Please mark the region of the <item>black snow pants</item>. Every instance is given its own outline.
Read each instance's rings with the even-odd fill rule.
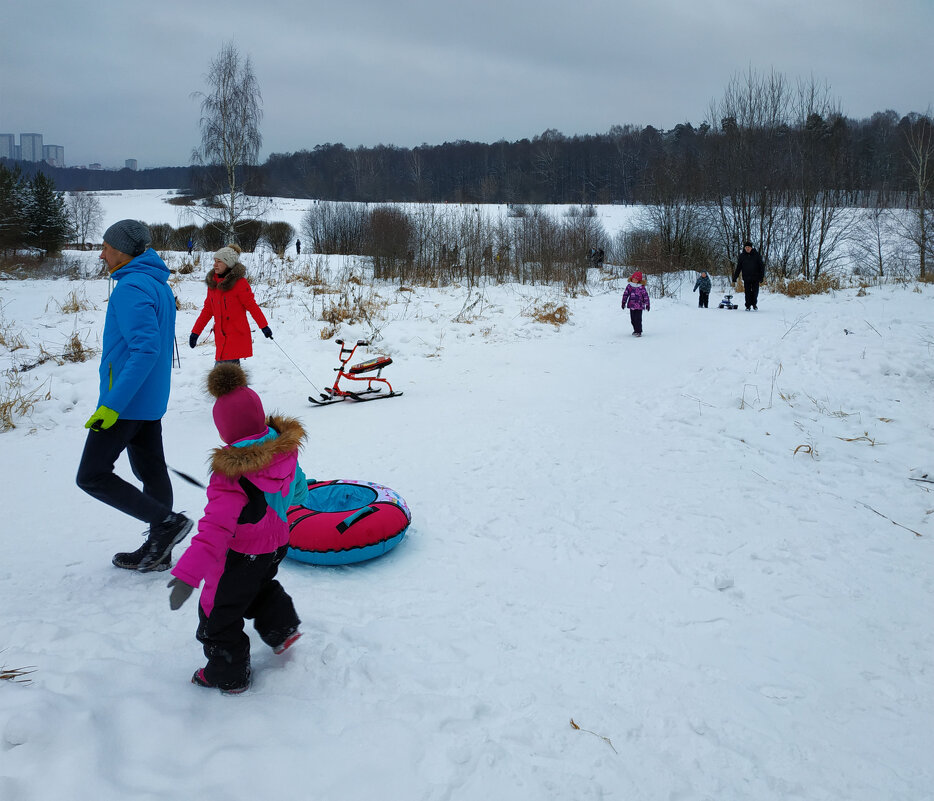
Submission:
[[[244,629],[244,619],[252,619],[254,627],[264,642],[272,648],[281,645],[300,623],[291,598],[275,577],[288,548],[286,544],[273,553],[250,555],[228,550],[223,573],[218,583],[212,610],[208,617],[199,603],[199,625],[196,637],[202,644],[207,663],[203,671],[207,680],[221,689],[240,687],[246,683],[250,673],[250,640]]]
[[[744,282],[745,300],[745,304],[746,310],[757,306],[757,302],[759,290],[759,282]]]

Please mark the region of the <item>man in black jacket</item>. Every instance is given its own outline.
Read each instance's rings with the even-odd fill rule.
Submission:
[[[753,246],[751,241],[746,241],[738,258],[736,267],[733,274],[732,280],[734,284],[741,273],[745,291],[745,310],[757,310],[757,305],[759,285],[764,278],[764,264],[760,254]]]

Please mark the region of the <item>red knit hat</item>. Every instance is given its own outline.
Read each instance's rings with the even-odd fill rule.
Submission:
[[[216,399],[213,409],[214,422],[223,441],[229,444],[248,438],[262,436],[267,432],[266,418],[262,403],[257,393],[248,387],[246,374],[237,363],[222,363],[215,366],[207,376],[207,389]]]
[[[634,283],[641,283],[643,279],[643,274],[641,271],[637,271],[633,273],[630,280]]]

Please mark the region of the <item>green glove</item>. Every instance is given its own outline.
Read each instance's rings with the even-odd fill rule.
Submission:
[[[119,413],[101,404],[85,424],[85,428],[92,429],[98,431],[107,429],[114,425],[118,418]]]
[[[187,600],[195,588],[178,578],[173,577],[170,581],[167,586],[171,588],[170,598],[169,601],[171,610],[178,610]]]

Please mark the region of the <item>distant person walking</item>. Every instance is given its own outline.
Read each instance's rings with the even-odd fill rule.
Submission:
[[[297,239],[295,244],[296,250],[297,255],[300,255],[301,251],[301,244],[300,239]]]
[[[621,306],[624,310],[628,308],[630,312],[630,317],[633,330],[632,336],[641,337],[643,330],[642,319],[644,311],[650,311],[650,300],[645,284],[645,277],[641,271],[636,271],[631,277],[622,297]]]
[[[744,244],[738,258],[731,282],[736,283],[739,276],[742,275],[745,294],[745,311],[757,310],[759,286],[764,279],[764,264],[760,254],[753,246],[752,242],[747,240]]]
[[[698,308],[708,308],[709,294],[711,290],[711,279],[706,271],[702,271],[696,280],[695,284],[692,291],[699,291],[699,295]]]
[[[189,238],[187,242],[187,251],[189,256],[192,255],[193,248],[194,246],[194,242],[192,238]]]
[[[186,536],[194,522],[184,515],[172,512],[173,492],[164,456],[161,420],[166,411],[170,388],[176,312],[175,298],[167,282],[170,270],[150,246],[150,230],[136,219],[118,221],[106,230],[101,255],[115,282],[107,307],[102,342],[99,406],[84,425],[89,430],[76,477],[77,486],[95,498],[149,525],[146,542],[134,552],[116,554],[111,562],[117,567],[145,572],[169,568],[172,548]],[[115,462],[125,449],[133,474],[142,484],[142,490],[114,474]]]
[[[248,311],[266,338],[272,339],[272,333],[264,314],[256,302],[250,285],[246,278],[246,268],[238,261],[242,250],[236,245],[228,245],[214,253],[214,268],[206,275],[207,295],[203,308],[196,321],[189,338],[190,348],[196,347],[198,337],[213,317],[216,354],[216,362],[235,362],[252,356],[252,337],[247,315]]]

